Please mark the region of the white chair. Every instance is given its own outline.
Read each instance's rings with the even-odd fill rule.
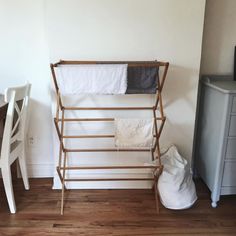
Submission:
[[[5,190],[10,210],[11,213],[15,213],[16,209],[14,196],[12,182],[11,169],[11,165],[17,158],[19,161],[19,165],[24,184],[25,189],[28,190],[29,186],[27,171],[26,167],[25,152],[25,134],[27,118],[27,114],[29,99],[30,90],[31,86],[29,83],[24,86],[18,87],[13,87],[6,89],[5,94],[5,101],[8,102],[8,106],[7,113],[4,130],[0,155],[0,167],[2,175]]]

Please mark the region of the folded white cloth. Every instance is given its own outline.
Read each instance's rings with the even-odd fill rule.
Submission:
[[[116,118],[115,121],[115,146],[120,147],[150,147],[150,149],[153,145],[153,123],[154,125],[153,119],[124,119]]]
[[[85,94],[125,94],[127,87],[127,64],[102,64],[97,65],[63,65],[55,68],[56,78],[57,76],[58,84],[59,88],[62,95]]]

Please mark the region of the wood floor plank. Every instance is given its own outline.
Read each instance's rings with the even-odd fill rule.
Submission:
[[[200,181],[196,182],[198,196],[199,198],[196,204],[190,209],[179,211],[168,210],[162,206],[160,208],[160,214],[156,215],[154,195],[151,190],[66,190],[65,212],[63,216],[60,215],[60,190],[52,190],[52,179],[30,179],[31,188],[30,191],[24,191],[21,180],[15,180],[14,185],[14,189],[17,207],[17,214],[10,215],[2,183],[0,183],[0,236],[18,235],[27,236],[32,235],[36,236],[47,235],[51,236],[58,235],[84,235],[88,236],[93,235],[129,236],[176,235],[198,235],[202,236],[207,235],[236,235],[236,196],[226,196],[222,198],[218,207],[214,210],[210,204],[210,193],[204,184]]]

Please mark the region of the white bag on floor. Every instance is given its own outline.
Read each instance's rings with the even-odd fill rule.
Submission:
[[[185,209],[190,207],[194,204],[197,199],[195,185],[192,179],[192,174],[190,173],[190,169],[189,165],[185,159],[180,156],[176,147],[175,146],[171,146],[166,153],[162,154],[161,160],[164,167],[163,171],[160,177],[159,176],[158,187],[162,204],[167,208],[176,210],[179,209]]]

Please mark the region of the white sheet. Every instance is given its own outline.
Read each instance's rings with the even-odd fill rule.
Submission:
[[[60,66],[55,68],[56,78],[57,76],[58,84],[59,88],[62,95],[88,94],[125,94],[127,87],[127,64],[107,64],[105,65],[66,65]]]
[[[153,123],[154,125],[153,119],[122,119],[116,118],[115,121],[115,146],[120,147],[147,147],[151,148],[153,145]]]

